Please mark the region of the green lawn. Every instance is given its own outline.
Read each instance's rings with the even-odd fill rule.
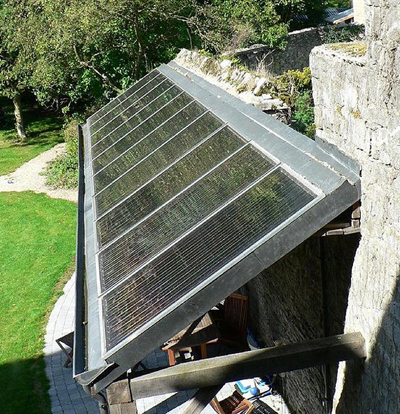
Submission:
[[[76,214],[76,205],[67,201],[51,199],[44,195],[26,192],[22,193],[0,193],[0,339],[0,413],[5,414],[21,414],[25,413],[36,414],[50,413],[50,401],[47,394],[48,384],[44,370],[44,361],[42,357],[46,319],[56,299],[60,295],[63,281],[66,277],[66,272],[70,272],[74,261]]]
[[[14,122],[11,105],[5,99],[1,99],[0,105],[5,113],[5,118],[0,128],[0,176],[14,171],[23,164],[58,143],[63,141],[61,130],[63,123],[62,119],[48,114],[35,108],[31,108],[27,111],[23,113],[26,124],[28,136],[28,142],[24,144],[15,143],[16,133],[13,126]]]

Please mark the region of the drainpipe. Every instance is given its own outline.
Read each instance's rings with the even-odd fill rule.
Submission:
[[[109,414],[108,404],[106,399],[103,394],[100,393],[96,394],[93,395],[91,392],[91,388],[87,385],[82,385],[82,386],[84,390],[90,397],[95,399],[98,401],[100,412],[102,414]]]

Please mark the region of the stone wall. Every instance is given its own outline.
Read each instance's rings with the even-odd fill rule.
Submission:
[[[320,250],[322,278],[323,286],[322,287],[324,306],[324,319],[325,336],[337,335],[344,332],[344,327],[346,311],[348,304],[348,297],[355,254],[359,245],[360,237],[358,233],[353,235],[325,237],[321,238]],[[338,364],[327,367],[326,390],[327,403],[331,406],[334,396],[335,386],[337,378]]]
[[[247,284],[244,291],[249,297],[250,310],[249,317],[251,329],[264,347],[304,341],[342,333],[352,266],[355,252],[360,237],[356,234],[349,236],[323,237],[311,237],[287,255]],[[325,412],[325,403],[333,398],[331,385],[336,379],[337,366],[315,368],[287,373],[279,377],[278,386],[292,413],[320,414]]]
[[[231,60],[227,59],[221,60],[217,57],[206,56],[198,52],[182,49],[174,60],[179,64],[187,68],[205,79],[209,82],[216,85],[247,103],[252,105],[269,114],[279,120],[287,123],[289,118],[288,113],[288,107],[281,99],[274,97],[267,91],[269,83],[274,79],[268,79],[259,74],[250,72],[234,66]]]
[[[305,242],[254,279],[246,285],[249,298],[250,310],[249,315],[250,325],[255,335],[264,346],[272,346],[304,341],[323,337],[323,315],[321,265],[319,255],[319,238],[312,238]],[[315,368],[285,374],[280,380],[280,389],[291,411],[301,413],[305,412],[314,413],[322,412],[322,402],[324,398],[324,372],[322,368]]]
[[[354,14],[354,21],[359,24],[365,24],[365,0],[353,0]]]
[[[288,70],[302,69],[309,66],[309,56],[312,49],[316,46],[323,44],[323,38],[322,31],[317,28],[309,28],[289,33],[287,41],[287,46],[285,50],[272,50],[265,46],[260,46],[239,50],[235,52],[235,56],[239,57],[243,63],[251,70],[261,72],[265,71],[274,75],[280,75]]]
[[[356,363],[340,364],[334,403],[334,412],[340,414],[391,414],[400,412],[400,253],[400,126],[400,3],[396,0],[366,0],[366,31],[368,43],[368,51],[366,57],[355,57],[338,50],[333,51],[327,46],[318,47],[312,52],[311,61],[318,138],[336,146],[343,152],[357,160],[362,165],[362,208],[361,227],[362,237],[354,262],[345,326],[346,331],[361,331],[366,340],[368,357],[363,366]]]

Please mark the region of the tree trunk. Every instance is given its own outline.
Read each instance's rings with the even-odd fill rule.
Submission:
[[[14,96],[13,101],[14,106],[15,124],[15,125],[19,139],[24,142],[27,140],[27,135],[25,130],[23,118],[21,108],[21,98],[20,94],[18,94]]]
[[[134,27],[139,49],[137,57],[135,62],[134,73],[134,78],[135,80],[139,80],[140,68],[145,51],[144,44],[141,32],[141,29],[138,17],[138,12],[135,6],[134,21]]]

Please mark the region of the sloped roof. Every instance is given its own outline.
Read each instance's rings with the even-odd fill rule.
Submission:
[[[359,199],[359,179],[357,166],[343,156],[337,158],[326,152],[315,142],[216,87],[172,61],[156,69],[89,118],[83,128],[85,154],[81,171],[84,175],[84,201],[81,187],[81,235],[84,227],[85,271],[78,271],[75,377],[83,383],[95,382],[96,391],[103,388],[142,359],[153,350],[314,233]]]

